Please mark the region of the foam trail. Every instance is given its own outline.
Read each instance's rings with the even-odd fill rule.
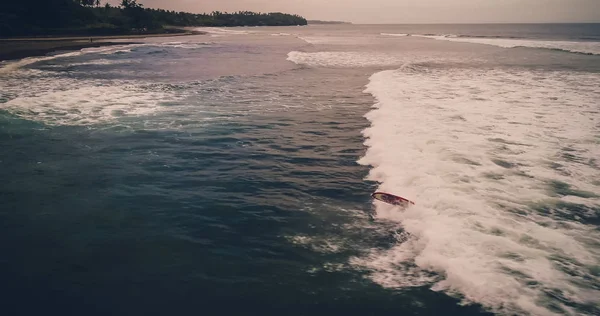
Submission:
[[[586,42],[564,41],[548,41],[536,40],[514,39],[488,38],[478,38],[460,37],[453,35],[441,36],[419,35],[415,35],[413,36],[429,38],[437,40],[483,44],[492,45],[505,48],[525,47],[551,49],[579,53],[598,55],[600,55],[600,42]]]
[[[342,67],[346,68],[361,67],[386,66],[399,66],[403,64],[406,59],[405,57],[390,54],[380,53],[345,52],[320,52],[310,53],[294,51],[288,53],[288,60],[297,64],[315,67]]]
[[[30,57],[15,61],[4,62],[0,64],[0,76],[8,74],[23,67],[39,62],[64,58],[74,57],[86,54],[94,53],[103,54],[111,54],[117,52],[127,50],[128,52],[131,48],[145,45],[147,44],[129,44],[125,45],[119,45],[98,47],[86,48],[76,51],[54,55],[49,56],[37,57]]]
[[[410,36],[409,34],[401,33],[382,33],[379,35],[386,36],[399,37],[403,37]]]
[[[148,46],[156,46],[180,48],[193,49],[208,47],[214,43],[209,42],[166,42],[168,43],[154,44],[135,44],[115,45],[96,47],[86,48],[76,51],[49,56],[25,58],[17,61],[12,61],[0,63],[0,75],[8,74],[23,67],[39,62],[72,57],[88,54],[95,54],[108,55],[118,53],[130,53],[132,48]]]
[[[250,34],[255,33],[254,31],[240,30],[228,29],[224,28],[212,27],[201,27],[199,28],[195,28],[194,30],[208,33],[209,34],[217,36],[241,35],[246,35]]]
[[[379,190],[400,194],[418,203],[404,211],[376,202],[378,217],[399,222],[411,238],[389,250],[374,251],[366,257],[353,258],[352,264],[373,270],[371,278],[383,286],[392,288],[430,284],[434,290],[460,294],[464,301],[479,303],[500,314],[530,314],[535,315],[576,314],[591,315],[600,310],[600,278],[597,270],[600,263],[600,234],[592,223],[600,210],[599,167],[596,161],[599,156],[600,117],[596,99],[600,91],[600,75],[579,73],[425,68],[410,66],[396,71],[385,71],[373,75],[366,91],[377,98],[375,109],[366,115],[372,126],[364,131],[368,152],[358,163],[373,166],[368,179],[382,183]]]
[[[343,51],[331,52],[327,51],[317,52],[305,52],[293,51],[288,54],[287,60],[297,64],[313,67],[361,68],[362,67],[400,67],[409,62],[429,63],[446,62],[464,62],[464,58],[446,53],[437,55],[433,54],[426,55],[406,52],[398,53],[347,51]],[[474,62],[481,61],[477,58],[473,57],[469,61]]]
[[[213,42],[169,42],[165,43],[162,43],[157,46],[164,47],[180,48],[185,49],[194,49],[210,47],[215,43]]]
[[[84,84],[80,82],[81,87],[75,87],[55,89],[48,91],[39,91],[30,95],[17,97],[4,103],[0,103],[0,108],[23,118],[43,122],[49,125],[89,125],[107,123],[128,116],[146,116],[155,114],[161,110],[160,101],[172,100],[166,93],[146,90],[138,86],[120,84],[100,86],[96,86],[92,84]]]
[[[368,45],[373,42],[373,39],[368,37],[360,36],[297,36],[297,38],[302,40],[312,45],[338,45],[345,46]]]
[[[141,61],[142,60],[134,59],[115,60],[103,59],[95,59],[95,60],[83,62],[79,62],[71,63],[64,65],[57,65],[47,66],[45,67],[54,68],[58,68],[66,66],[72,67],[85,66],[89,66],[96,65],[94,66],[107,65],[129,64],[136,63],[140,63]]]
[[[7,74],[25,66],[38,62],[61,58],[77,56],[83,53],[79,51],[77,52],[73,52],[56,55],[52,56],[38,57],[32,57],[26,58],[16,61],[3,63],[0,69],[0,75]]]

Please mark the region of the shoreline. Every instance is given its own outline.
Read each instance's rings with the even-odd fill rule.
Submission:
[[[78,36],[70,37],[66,36],[52,37],[11,38],[0,38],[0,62],[15,60],[31,57],[35,57],[44,56],[50,53],[61,51],[71,51],[80,50],[85,48],[118,45],[122,45],[137,44],[142,42],[130,41],[113,41],[116,40],[139,39],[154,37],[174,37],[179,36],[202,35],[207,34],[204,32],[185,30],[184,32],[174,33],[166,33],[131,35],[97,36]]]

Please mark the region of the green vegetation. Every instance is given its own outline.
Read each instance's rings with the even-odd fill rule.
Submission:
[[[160,33],[172,31],[168,26],[267,26],[306,25],[307,21],[302,16],[279,13],[256,13],[247,11],[232,13],[213,12],[209,14],[196,14],[158,9],[145,8],[134,0],[122,0],[120,7],[114,7],[107,4],[101,5],[100,0],[30,0],[26,1],[6,0],[0,6],[0,37],[62,35],[114,35]]]

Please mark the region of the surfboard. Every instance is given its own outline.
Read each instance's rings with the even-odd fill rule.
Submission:
[[[376,192],[370,195],[375,199],[382,201],[389,204],[402,206],[406,207],[412,204],[414,205],[415,203],[409,200],[402,197],[387,193],[383,192]]]

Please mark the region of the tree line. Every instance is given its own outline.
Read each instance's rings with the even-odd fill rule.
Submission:
[[[0,5],[0,37],[59,35],[117,35],[172,32],[172,29],[165,26],[263,26],[307,25],[307,20],[301,16],[281,13],[258,13],[247,11],[229,13],[216,11],[211,13],[196,14],[192,13],[170,11],[161,9],[145,8],[135,0],[123,0],[119,6],[112,6],[108,3],[102,4],[100,0],[30,0],[24,1],[8,0]]]

